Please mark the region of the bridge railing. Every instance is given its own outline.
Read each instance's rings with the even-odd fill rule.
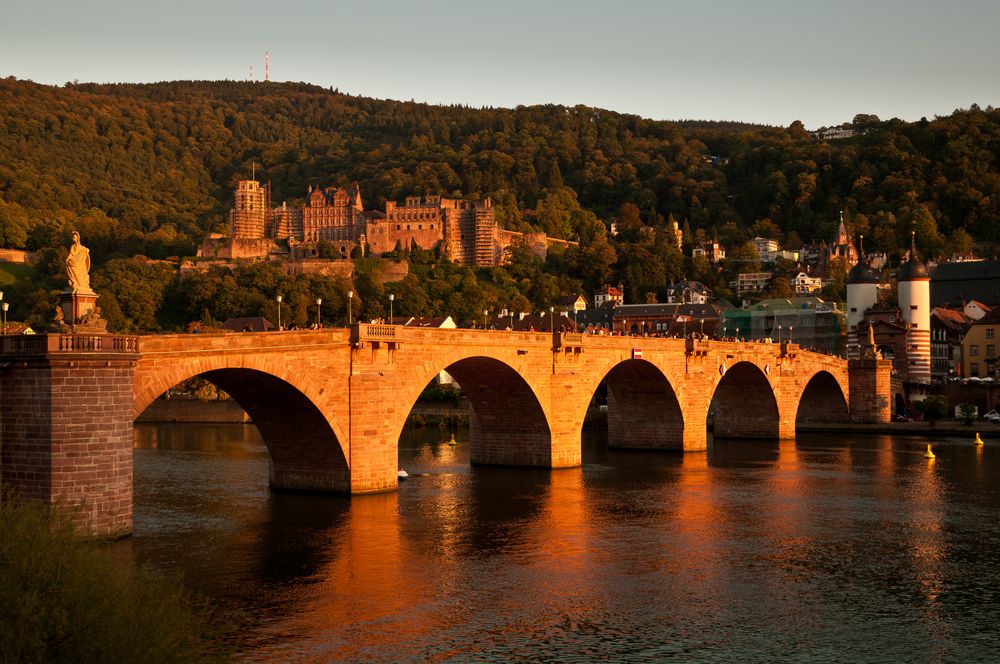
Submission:
[[[552,351],[557,352],[563,350],[575,350],[577,353],[582,346],[584,334],[580,333],[563,332],[558,330],[553,330],[552,335]]]
[[[397,325],[378,323],[357,323],[351,329],[351,339],[352,343],[391,341],[397,340]]]
[[[139,349],[139,336],[101,334],[39,334],[37,335],[11,335],[0,337],[0,352],[4,355],[41,355],[59,353],[137,353]]]

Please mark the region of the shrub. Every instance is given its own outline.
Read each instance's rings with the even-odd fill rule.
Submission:
[[[922,414],[924,419],[932,422],[946,417],[948,410],[948,404],[946,398],[940,395],[932,395],[921,401],[914,402],[914,406]]]
[[[117,563],[100,543],[79,538],[65,519],[51,514],[42,506],[9,501],[0,507],[0,661],[18,662],[113,661],[127,662],[221,660],[228,658],[221,641],[221,629],[204,602],[193,597],[179,583],[169,582],[143,569]]]

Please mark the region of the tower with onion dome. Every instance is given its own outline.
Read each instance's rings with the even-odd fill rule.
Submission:
[[[860,355],[860,347],[859,326],[865,321],[865,312],[877,303],[878,277],[869,265],[863,251],[863,236],[861,236],[859,256],[859,260],[849,271],[846,282],[847,308],[847,349],[848,359],[858,359]]]
[[[907,362],[905,380],[912,383],[930,383],[931,371],[930,332],[930,277],[928,267],[920,258],[915,245],[915,231],[911,237],[911,247],[907,261],[902,264],[897,280],[898,284],[898,302],[902,319],[906,328],[906,352]]]

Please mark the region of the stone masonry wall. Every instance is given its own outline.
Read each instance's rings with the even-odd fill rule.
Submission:
[[[3,373],[2,424],[3,456],[0,467],[4,489],[24,497],[62,506],[81,532],[103,537],[130,533],[132,524],[132,382],[134,361],[111,356],[78,356],[67,354],[27,359],[14,363],[16,370],[5,369]]]

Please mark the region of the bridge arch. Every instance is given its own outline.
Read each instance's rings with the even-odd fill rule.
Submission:
[[[325,412],[329,412],[329,399],[324,399],[327,387],[301,383],[296,377],[274,366],[249,366],[221,355],[211,359],[201,358],[196,362],[179,361],[159,368],[140,366],[136,373],[133,418],[137,417],[158,397],[177,384],[194,377],[202,378],[228,393],[249,415],[260,434],[269,452],[269,483],[272,488],[342,492],[351,492],[349,455],[345,436]]]
[[[639,359],[627,359],[614,365],[604,376],[602,381],[607,387],[608,442],[611,447],[637,449],[684,449],[684,416],[673,386],[661,370],[651,362]]]
[[[795,422],[799,424],[822,424],[850,422],[850,417],[847,396],[844,388],[834,375],[825,370],[818,370],[807,382],[798,398]]]
[[[769,375],[770,368],[767,364],[763,370],[754,363],[747,361],[740,361],[725,369],[712,394],[709,410],[712,421],[714,437],[761,438],[780,438],[780,410]]]
[[[548,416],[534,387],[525,376],[504,359],[479,354],[462,357],[451,357],[424,366],[423,370],[411,384],[417,388],[402,395],[402,403],[410,405],[395,422],[395,439],[399,439],[407,416],[426,385],[442,371],[446,371],[460,386],[470,405],[470,460],[474,464],[551,467],[555,464],[553,458],[552,433]]]

